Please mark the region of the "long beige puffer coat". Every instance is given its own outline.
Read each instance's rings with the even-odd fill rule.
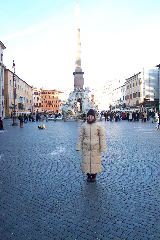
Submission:
[[[81,150],[82,152],[83,157],[81,165],[81,168],[84,173],[88,173],[93,174],[98,173],[102,171],[101,158],[101,153],[106,151],[106,137],[105,130],[101,124],[97,122],[90,124],[89,125],[86,121],[81,127],[78,142],[76,148],[76,150]]]

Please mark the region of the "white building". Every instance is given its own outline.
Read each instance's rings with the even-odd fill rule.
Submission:
[[[111,104],[111,109],[115,108],[114,109],[116,110],[117,109],[122,109],[120,108],[124,107],[125,101],[125,93],[126,89],[124,84],[123,86],[120,86],[115,89],[112,90],[112,100],[110,106]]]
[[[121,108],[124,102],[125,96],[125,87],[123,84],[121,87],[121,82],[119,79],[118,81],[114,81],[110,82],[110,84],[108,90],[109,107],[110,111],[111,110],[115,109],[114,110]]]
[[[140,71],[139,73],[135,74],[127,79],[126,78],[125,87],[125,103],[127,107],[134,107],[139,106],[140,103],[143,103],[143,85],[142,81],[143,79],[143,75]]]
[[[155,107],[157,106],[158,98],[158,69],[154,69],[144,69],[140,72],[134,75],[127,79],[126,80],[125,84],[126,88],[125,99],[126,106],[131,107],[139,106],[150,107]]]
[[[137,73],[125,80],[124,84],[120,86],[120,82],[115,84],[114,80],[108,92],[108,96],[110,103],[111,109],[115,109],[117,108],[122,109],[128,107],[126,108],[143,107],[158,107],[158,101],[159,97],[158,93],[159,89],[158,83],[159,77],[159,70],[155,68],[151,69],[144,69],[140,72]],[[102,102],[104,98],[102,96]]]
[[[2,117],[2,119],[3,119],[5,115],[4,100],[4,69],[5,67],[3,63],[3,50],[6,48],[2,42],[0,40],[0,117]]]
[[[41,102],[41,89],[33,88],[33,107],[32,112],[34,113],[38,111],[38,112],[42,112],[42,110],[41,105],[42,107]]]
[[[158,95],[159,101],[158,106],[159,104],[158,108],[160,112],[160,64],[156,65],[156,66],[158,69]]]
[[[103,86],[97,87],[96,89],[92,89],[91,93],[92,92],[94,96],[94,101],[97,106],[98,106],[98,110],[100,111],[109,110],[111,105],[112,105],[113,101],[113,83],[110,81],[109,81]]]
[[[159,98],[158,93],[159,93],[158,89],[159,91],[158,80],[158,69],[148,69],[150,70],[145,70],[143,73],[144,79],[143,83],[144,85],[143,90],[143,94],[145,99],[150,101],[154,101]]]

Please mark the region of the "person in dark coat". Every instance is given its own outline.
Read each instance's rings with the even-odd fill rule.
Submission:
[[[105,121],[106,123],[107,118],[107,114],[105,110],[104,115]]]
[[[20,122],[20,128],[23,128],[24,119],[22,115],[20,114],[18,118]]]
[[[3,121],[1,117],[0,118],[0,130],[4,130],[3,125]]]

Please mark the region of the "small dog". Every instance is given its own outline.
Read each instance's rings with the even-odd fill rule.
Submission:
[[[39,124],[38,129],[46,129],[46,127],[43,123],[42,125],[40,125]]]

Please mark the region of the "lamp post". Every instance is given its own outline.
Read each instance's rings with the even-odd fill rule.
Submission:
[[[16,107],[15,103],[16,101],[16,86],[15,71],[15,64],[13,59],[13,64],[12,68],[14,69],[13,72],[13,121],[12,126],[17,126],[16,119]]]
[[[158,69],[158,92],[159,104],[158,105],[159,109],[158,109],[160,112],[160,80],[159,82],[160,78],[159,80],[160,76],[160,64],[156,65],[156,66]]]

